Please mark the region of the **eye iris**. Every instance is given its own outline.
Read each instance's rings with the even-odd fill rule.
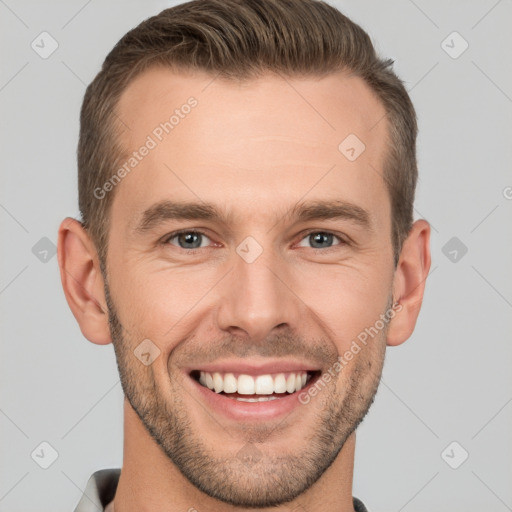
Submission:
[[[201,244],[200,239],[201,235],[199,233],[191,232],[186,232],[178,235],[179,244],[183,247],[184,244],[186,246],[183,248],[199,248]],[[326,243],[330,246],[333,240],[333,235],[328,233],[321,232],[317,232],[310,235],[309,237],[313,247],[318,248],[324,247]]]
[[[318,232],[320,233],[315,233],[310,235],[310,240],[313,247],[318,248],[324,247],[325,246],[321,243],[328,241],[331,246],[333,234]],[[320,245],[315,245],[318,244]]]
[[[185,246],[184,248],[196,248],[200,247],[201,243],[200,242],[200,234],[192,232],[188,232],[186,233],[182,233],[178,235],[180,246],[182,246],[182,242],[184,242]],[[190,245],[185,245],[188,244],[195,244],[191,247]]]

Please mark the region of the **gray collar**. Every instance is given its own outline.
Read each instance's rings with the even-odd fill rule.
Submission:
[[[75,512],[104,512],[105,507],[114,499],[121,471],[121,468],[113,468],[109,469],[105,469],[94,472],[88,481],[83,495],[74,511]]]

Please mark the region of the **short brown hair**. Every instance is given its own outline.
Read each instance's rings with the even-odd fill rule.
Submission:
[[[121,95],[132,80],[149,67],[162,66],[204,71],[226,79],[252,79],[267,71],[274,72],[290,77],[321,76],[344,70],[363,79],[385,107],[389,141],[383,173],[390,196],[392,215],[392,241],[396,266],[403,241],[411,228],[413,220],[413,206],[417,176],[416,149],[417,123],[413,105],[402,82],[391,69],[394,61],[379,58],[367,33],[335,8],[321,1],[311,0],[194,0],[165,10],[143,22],[123,36],[106,58],[101,69],[86,91],[81,111],[78,162],[79,205],[83,224],[95,244],[101,262],[106,263],[109,217],[114,191],[99,200],[94,194],[113,174],[120,163],[124,150],[119,143],[119,135],[125,127],[115,111]]]

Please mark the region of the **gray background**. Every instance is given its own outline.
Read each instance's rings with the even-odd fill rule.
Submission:
[[[331,2],[370,32],[379,52],[396,60],[395,69],[406,83],[420,118],[419,154],[420,177],[415,213],[431,222],[433,261],[423,307],[414,336],[403,345],[388,350],[382,383],[371,411],[359,429],[355,464],[354,493],[373,511],[512,511],[512,390],[510,321],[512,304],[512,241],[510,223],[512,207],[511,142],[512,82],[510,57],[512,6],[510,0],[453,1],[397,0],[384,2],[352,1]],[[0,195],[2,246],[0,272],[1,342],[0,367],[0,511],[73,511],[92,471],[122,465],[122,393],[112,346],[99,347],[83,338],[62,294],[56,258],[51,251],[60,221],[65,215],[77,216],[76,161],[79,110],[86,84],[92,80],[108,51],[127,30],[174,2],[109,0],[37,1],[0,0],[0,45],[2,56],[0,87],[2,169]],[[49,32],[60,46],[45,60],[30,47],[43,30]],[[58,453],[58,459],[44,470],[30,456],[46,440]],[[463,40],[449,35],[456,30],[470,46],[454,59],[463,47]]]

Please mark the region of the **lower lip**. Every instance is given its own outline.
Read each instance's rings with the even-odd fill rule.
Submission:
[[[208,388],[203,386],[188,374],[189,379],[202,400],[206,402],[209,408],[219,412],[230,419],[237,421],[266,421],[277,419],[290,413],[299,406],[303,405],[298,398],[300,394],[307,391],[312,382],[312,380],[301,390],[287,396],[273,400],[261,402],[243,402],[212,391]],[[250,394],[247,398],[251,398]]]

